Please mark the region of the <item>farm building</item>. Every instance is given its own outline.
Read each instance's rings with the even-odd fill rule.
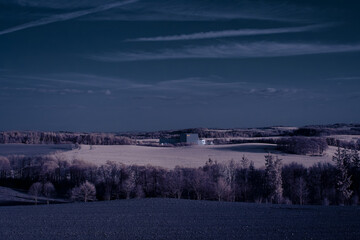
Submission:
[[[170,144],[185,143],[197,145],[205,145],[205,140],[200,140],[198,134],[188,133],[181,133],[179,137],[169,138],[160,138],[159,144]]]

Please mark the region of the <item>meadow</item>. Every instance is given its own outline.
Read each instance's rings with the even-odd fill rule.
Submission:
[[[108,161],[112,161],[129,165],[147,165],[160,166],[166,168],[173,168],[177,166],[196,168],[204,165],[204,163],[211,159],[220,163],[232,160],[239,161],[244,156],[254,162],[254,166],[258,168],[264,166],[264,156],[269,153],[276,155],[283,160],[284,165],[293,162],[300,163],[307,167],[311,166],[315,163],[320,162],[330,162],[337,147],[330,146],[322,156],[318,156],[291,154],[278,151],[275,144],[257,143],[244,143],[242,144],[209,145],[201,146],[167,147],[154,147],[135,145],[80,145],[80,148],[72,149],[72,144],[0,144],[0,155],[4,156],[17,155],[33,156],[42,155],[59,155],[70,161],[74,159],[80,159],[98,165],[104,164]]]
[[[145,165],[149,164],[153,166],[160,166],[166,168],[173,168],[177,166],[196,168],[204,165],[204,163],[211,159],[220,163],[232,160],[239,161],[244,154],[249,160],[254,162],[255,167],[264,167],[264,156],[269,153],[276,155],[283,160],[284,164],[295,162],[300,163],[307,167],[311,166],[315,163],[320,162],[331,162],[332,156],[336,149],[335,147],[329,147],[323,156],[317,156],[289,154],[278,151],[275,144],[253,143],[247,143],[243,144],[221,145],[190,146],[182,147],[154,147],[131,145],[119,145],[113,146],[95,145],[97,146],[81,145],[81,149],[76,149],[59,153],[68,160],[77,159],[82,159],[97,165],[103,164],[107,161],[112,161],[129,165]]]

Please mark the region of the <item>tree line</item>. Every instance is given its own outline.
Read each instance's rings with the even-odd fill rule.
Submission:
[[[317,163],[307,168],[298,163],[283,165],[281,159],[271,154],[265,155],[263,168],[255,168],[253,162],[243,156],[240,162],[231,161],[224,163],[219,163],[210,159],[201,168],[192,168],[176,167],[170,170],[149,165],[145,166],[127,165],[111,162],[98,166],[76,159],[70,162],[62,158],[61,155],[32,157],[18,156],[0,157],[0,185],[20,189],[26,189],[36,199],[40,196],[66,198],[75,201],[87,201],[155,197],[179,198],[190,199],[228,201],[306,204],[358,204],[358,197],[360,193],[360,160],[358,151],[338,148],[333,158],[333,164],[327,163]]]
[[[322,155],[324,151],[329,147],[325,138],[313,137],[292,137],[290,138],[283,138],[276,141],[277,146],[279,150],[289,153],[296,154],[304,155],[308,154],[315,155]]]
[[[293,131],[292,135],[297,136],[319,136],[340,135],[360,135],[360,124],[331,124],[327,125],[316,125],[301,127]]]
[[[28,131],[24,132],[16,131],[8,131],[6,132],[0,132],[0,144],[14,143],[31,144],[75,144],[98,145],[128,145],[135,144],[135,141],[125,136],[121,136],[113,133],[83,133],[61,132],[44,132]]]
[[[276,144],[278,150],[288,153],[294,154],[305,155],[309,154],[314,155],[322,155],[328,147],[328,142],[326,138],[320,137],[311,137],[295,136],[291,136],[293,137],[269,138],[242,139],[216,139],[212,142],[215,144],[232,144],[255,143],[261,143]],[[359,149],[357,145],[345,144],[340,145],[335,145],[338,146]]]

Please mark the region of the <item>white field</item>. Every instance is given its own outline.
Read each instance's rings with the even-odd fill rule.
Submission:
[[[231,160],[239,161],[244,154],[250,160],[254,162],[255,167],[259,168],[264,167],[264,156],[269,152],[278,156],[282,159],[284,164],[295,162],[303,164],[305,166],[310,166],[317,162],[331,162],[332,156],[335,150],[335,147],[330,147],[323,156],[309,156],[290,154],[285,154],[275,150],[276,146],[273,144],[251,143],[246,144],[226,145],[211,145],[201,146],[179,147],[152,147],[131,145],[107,146],[96,145],[91,148],[87,145],[81,145],[81,149],[78,149],[59,153],[69,160],[76,159],[81,159],[92,163],[98,165],[104,164],[108,161],[113,161],[130,165],[134,164],[139,165],[145,165],[149,164],[155,166],[160,166],[166,168],[174,168],[175,166],[192,167],[199,167],[204,165],[210,158],[219,162],[225,162]]]
[[[343,141],[351,142],[352,141],[356,142],[357,141],[360,139],[360,135],[331,135],[327,137],[332,138],[333,138]]]

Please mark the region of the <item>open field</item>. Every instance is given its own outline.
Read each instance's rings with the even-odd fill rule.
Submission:
[[[253,161],[256,167],[264,167],[264,156],[269,152],[278,156],[282,159],[284,164],[295,162],[301,163],[305,166],[310,166],[317,162],[331,162],[332,156],[335,151],[336,147],[329,147],[324,156],[308,156],[292,154],[287,154],[276,150],[276,145],[272,144],[258,143],[246,143],[244,144],[220,145],[190,146],[184,147],[154,147],[130,145],[81,145],[81,149],[71,149],[71,144],[0,144],[0,155],[6,156],[15,154],[28,156],[52,154],[60,154],[69,160],[75,159],[81,159],[98,165],[106,163],[106,161],[113,161],[126,164],[148,165],[161,166],[167,168],[173,168],[178,165],[185,167],[199,167],[204,165],[206,161],[210,158],[219,162],[225,162],[231,160],[239,161],[244,154],[249,160]]]
[[[359,140],[360,140],[360,135],[332,135],[328,136],[330,138],[334,138],[338,140],[349,142],[353,141],[356,142]]]
[[[204,165],[206,161],[210,158],[219,162],[223,162],[231,160],[239,161],[244,154],[250,160],[254,161],[255,167],[264,167],[264,156],[269,152],[277,155],[282,159],[284,164],[295,162],[301,163],[305,166],[310,166],[317,162],[323,161],[329,163],[336,148],[330,146],[324,156],[308,156],[282,153],[276,150],[276,145],[272,144],[252,143],[246,144],[222,145],[190,146],[188,147],[151,147],[130,145],[110,146],[95,146],[81,145],[81,149],[77,149],[60,153],[69,160],[77,158],[85,160],[95,164],[102,164],[109,160],[126,164],[148,165],[161,166],[167,168],[173,168],[178,165],[185,167],[199,167]]]
[[[79,239],[357,239],[360,234],[360,207],[318,206],[300,206],[220,202],[165,199],[136,199],[134,200],[120,200],[105,202],[32,206],[23,206],[1,207],[0,222],[1,238],[9,240],[22,239],[26,240],[49,239],[62,239],[66,240]]]
[[[57,151],[67,151],[71,150],[71,144],[0,144],[0,156],[6,156],[15,154],[18,155],[34,156],[35,155],[43,155],[53,153]]]

